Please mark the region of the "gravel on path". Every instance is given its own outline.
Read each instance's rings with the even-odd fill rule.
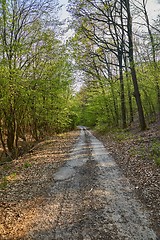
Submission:
[[[101,142],[96,138],[86,129],[82,127],[79,139],[73,149],[68,160],[53,176],[53,182],[48,193],[48,198],[44,207],[37,221],[32,227],[24,239],[29,240],[29,239],[42,240],[48,239],[49,240],[101,240],[99,239],[108,240],[156,240],[157,236],[150,227],[149,214],[135,196],[129,181],[123,176],[115,162],[108,153]]]

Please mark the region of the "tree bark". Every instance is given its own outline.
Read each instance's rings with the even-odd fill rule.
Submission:
[[[125,0],[126,7],[127,13],[127,26],[128,30],[127,35],[128,33],[129,49],[129,59],[131,72],[132,80],[134,88],[134,95],[135,97],[138,110],[139,119],[140,125],[142,131],[146,129],[147,128],[144,115],[144,111],[143,108],[140,94],[139,89],[136,72],[134,59],[133,48],[132,31],[132,20],[130,12],[130,5],[129,0]]]
[[[118,59],[119,61],[119,72],[120,86],[120,90],[121,102],[121,106],[122,122],[122,127],[125,128],[126,128],[127,124],[126,123],[126,112],[125,97],[124,88],[123,73],[122,58],[122,54],[120,51]]]

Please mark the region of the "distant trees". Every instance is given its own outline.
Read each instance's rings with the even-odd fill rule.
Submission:
[[[107,101],[108,103],[107,113],[103,113],[109,115],[111,110],[113,126],[116,122],[118,125],[120,120],[123,128],[127,128],[127,119],[129,119],[129,123],[132,121],[135,114],[135,104],[136,102],[140,126],[142,130],[146,130],[146,124],[145,113],[147,113],[144,90],[141,89],[141,79],[139,79],[140,64],[136,60],[136,54],[135,50],[136,48],[134,40],[135,37],[134,32],[134,24],[131,13],[131,1],[126,0],[104,1],[85,0],[79,1],[69,0],[69,10],[73,17],[73,26],[77,34],[77,39],[78,45],[82,50],[78,58],[76,56],[77,63],[86,74],[87,77],[92,76],[93,86],[96,78],[100,86],[102,81],[103,83],[105,95],[104,99],[106,99],[108,94],[112,96],[112,100]],[[143,12],[146,19],[144,23],[147,27],[151,42],[152,56],[154,52],[154,37],[149,30],[151,28],[145,6],[145,1],[143,1]],[[157,94],[158,92],[159,79],[157,77]],[[117,88],[117,80],[119,80],[119,88]],[[89,52],[87,45],[92,47]],[[136,7],[137,0],[132,7]],[[114,113],[112,111],[112,107],[114,104]],[[158,74],[158,68],[154,71]],[[119,101],[121,107],[119,112]],[[88,63],[91,63],[89,68]],[[83,62],[85,66],[83,69]],[[106,121],[108,125],[107,118]]]
[[[71,119],[69,115],[70,88],[72,80],[71,72],[72,68],[66,49],[59,40],[57,40],[54,32],[55,24],[55,17],[57,6],[57,2],[52,0],[24,0],[1,0],[0,3],[0,138],[4,151],[12,158],[18,156],[19,140],[21,137],[25,142],[29,134],[36,140],[44,136],[44,132],[60,132],[70,127]]]
[[[159,18],[152,27],[146,9],[146,1],[113,0],[102,1],[88,0],[69,0],[68,8],[74,19],[71,24],[75,31],[75,36],[64,44],[57,38],[55,29],[57,22],[55,18],[58,7],[56,0],[0,0],[0,139],[4,152],[12,158],[17,157],[19,153],[19,140],[27,141],[29,135],[37,141],[47,132],[54,133],[73,128],[78,118],[78,123],[108,127],[121,127],[125,128],[138,117],[141,129],[146,129],[146,121],[154,120],[160,112],[160,90],[159,35]],[[85,84],[78,94],[72,94],[72,84],[75,77],[74,71],[82,72]],[[143,22],[135,23],[134,15],[131,10],[139,11]],[[137,29],[143,25],[143,32]]]

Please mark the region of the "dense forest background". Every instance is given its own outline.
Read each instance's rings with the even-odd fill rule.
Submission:
[[[36,140],[42,139],[45,134],[59,132],[63,131],[72,127],[71,109],[70,104],[71,99],[72,69],[71,59],[65,45],[58,39],[58,29],[61,25],[57,18],[59,6],[56,1],[48,0],[29,0],[25,1],[7,0],[9,1],[2,0],[0,3],[0,119],[0,137],[4,151],[8,156],[13,158],[18,155],[19,139],[23,139],[23,141],[29,141],[30,137]]]
[[[134,120],[139,121],[141,130],[145,130],[148,122],[155,121],[160,111],[160,82],[159,75],[160,67],[159,63],[160,55],[159,28],[160,20],[158,15],[156,20],[151,23],[147,12],[147,1],[120,1],[70,1],[69,9],[74,19],[73,25],[76,30],[76,34],[72,40],[73,53],[76,60],[77,68],[82,70],[85,84],[77,96],[77,100],[80,104],[79,108],[83,113],[81,116],[81,121],[90,126],[98,125],[100,129],[104,130],[111,127],[120,127],[125,128],[129,126]]]
[[[150,122],[156,121],[160,113],[160,15],[154,22],[150,22],[146,7],[147,1],[112,0],[108,1],[86,0],[69,0],[68,10],[71,15],[68,25],[68,29],[72,29],[74,35],[64,42],[64,32],[62,23],[58,19],[58,12],[60,7],[57,1],[49,0],[0,0],[0,138],[4,154],[11,159],[19,155],[22,142],[27,142],[33,139],[37,141],[47,135],[61,132],[73,129],[76,125],[81,124],[104,131],[111,128],[128,128],[134,121],[139,122],[140,130],[145,130]]]

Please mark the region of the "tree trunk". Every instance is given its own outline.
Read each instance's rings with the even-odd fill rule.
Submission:
[[[141,98],[138,85],[136,73],[135,68],[133,61],[130,62],[131,66],[131,71],[132,79],[134,87],[134,95],[135,97],[138,110],[139,119],[140,125],[142,132],[144,129],[145,131],[147,127],[146,124],[144,115],[144,111],[142,105]]]
[[[129,84],[127,86],[128,90],[127,88],[128,92],[128,96],[129,108],[129,114],[130,114],[129,118],[130,124],[132,123],[134,119],[133,110],[132,101],[132,97],[130,89]]]
[[[11,155],[14,157],[14,153],[15,147],[14,148],[15,136],[15,130],[14,115],[13,110],[11,105],[10,110],[10,116],[8,116],[7,123],[7,147]]]
[[[0,124],[0,138],[4,152],[7,156],[7,151],[5,143],[3,137],[2,130],[2,126]]]
[[[126,123],[126,112],[125,97],[124,88],[123,73],[122,59],[122,55],[121,51],[118,58],[119,62],[119,72],[120,86],[120,90],[121,102],[121,106],[122,122],[122,127],[125,128],[126,128],[127,124]]]
[[[129,111],[129,120],[130,124],[133,122],[134,118],[133,110],[132,97],[130,85],[129,70],[128,72],[127,62],[127,58],[125,54],[124,56],[125,72],[125,74],[127,82],[127,89],[128,95]]]
[[[113,86],[112,80],[112,78],[110,82],[112,97],[113,101],[114,111],[115,115],[114,113],[115,117],[113,118],[116,120],[114,120],[117,127],[119,126],[119,115],[118,110],[117,99],[116,99]]]
[[[128,15],[127,22],[127,26],[128,30],[127,35],[128,33],[129,49],[129,59],[131,72],[132,80],[134,88],[134,95],[135,97],[138,110],[139,119],[140,125],[142,131],[146,129],[147,126],[146,125],[144,114],[144,110],[143,110],[141,98],[140,94],[139,89],[136,72],[135,67],[134,59],[133,48],[132,31],[132,21],[130,11],[130,5],[129,0],[126,0],[125,3],[126,3],[127,15]]]

